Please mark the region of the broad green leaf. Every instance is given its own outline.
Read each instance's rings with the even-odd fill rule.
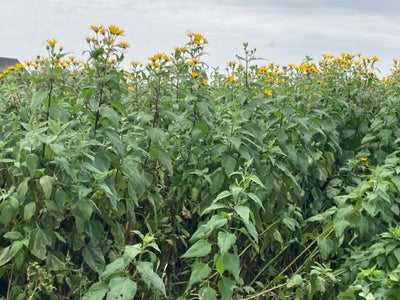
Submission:
[[[240,205],[238,206],[236,206],[235,209],[236,213],[238,214],[240,218],[244,223],[248,223],[249,222],[250,208],[246,206]]]
[[[104,282],[97,282],[90,286],[90,287],[88,291],[83,295],[82,300],[100,300],[104,299],[105,296],[109,289],[107,284]]]
[[[153,264],[149,262],[141,261],[139,261],[136,265],[140,275],[144,282],[145,282],[149,285],[153,286],[156,290],[160,291],[163,295],[167,295],[166,294],[165,286],[162,280],[157,273],[153,271]]]
[[[205,215],[206,214],[222,208],[227,208],[227,206],[225,204],[221,203],[214,203],[212,204],[204,210],[203,211],[201,214],[201,216]]]
[[[170,175],[171,176],[173,176],[173,170],[172,161],[171,159],[166,152],[160,149],[158,151],[158,158],[162,165],[166,168]]]
[[[378,212],[377,210],[377,206],[371,203],[370,201],[366,200],[362,202],[362,206],[365,210],[371,217],[375,217],[376,216]]]
[[[333,225],[333,229],[334,227],[336,237],[338,238],[342,236],[346,228],[350,226],[351,225],[349,221],[343,219],[335,220],[334,218]]]
[[[234,277],[237,282],[239,282],[241,281],[240,274],[240,258],[237,254],[229,253],[228,253],[223,256],[223,260],[226,268]]]
[[[48,92],[44,91],[39,91],[41,92],[36,92],[33,96],[31,100],[31,106],[32,114],[35,114],[36,110],[42,105],[44,100],[47,98],[48,98]]]
[[[293,218],[285,217],[282,220],[282,221],[285,225],[288,228],[292,231],[295,231],[296,229],[296,222]]]
[[[231,300],[233,294],[235,283],[231,278],[227,277],[223,277],[219,280],[218,285],[218,290],[221,297],[221,300]]]
[[[234,234],[222,231],[223,232],[219,231],[221,232],[218,232],[218,246],[220,250],[221,255],[223,255],[228,252],[229,249],[235,244],[236,240],[236,235],[234,235]]]
[[[141,253],[140,245],[126,245],[124,251],[123,258],[127,260],[129,262],[133,261],[133,260],[137,255]]]
[[[43,191],[44,195],[46,199],[49,199],[52,193],[53,188],[54,178],[50,176],[46,175],[42,176],[39,181]]]
[[[52,243],[52,236],[51,238],[52,233],[43,230],[39,228],[38,228],[33,238],[33,242],[32,246],[30,250],[33,255],[42,260],[44,260],[46,256],[47,252],[47,251],[46,247],[51,245]]]
[[[17,196],[21,205],[24,203],[26,194],[28,190],[28,182],[27,180],[23,180],[19,185],[17,189]]]
[[[83,249],[82,254],[84,260],[92,270],[93,270],[97,273],[100,274],[103,272],[105,264],[105,259],[103,254],[100,248],[97,246],[90,244]]]
[[[274,240],[280,243],[281,244],[285,243],[284,242],[281,234],[280,233],[277,229],[275,229],[273,234]]]
[[[258,205],[258,206],[264,210],[264,208],[262,202],[259,198],[255,193],[247,193],[247,196],[251,199],[252,199],[254,203]]]
[[[216,255],[214,258],[214,260],[216,256],[215,265],[215,267],[217,271],[220,275],[221,277],[225,271],[226,270],[225,265],[223,261],[223,257],[220,255]]]
[[[100,278],[103,280],[105,280],[109,277],[115,274],[121,273],[125,271],[126,267],[129,265],[130,261],[122,257],[119,257],[105,267],[104,271],[100,274]]]
[[[192,267],[191,275],[190,276],[189,283],[186,289],[187,290],[188,290],[196,283],[200,282],[204,279],[208,277],[211,273],[212,270],[211,269],[208,265],[208,264],[201,262],[196,262]]]
[[[252,222],[248,221],[249,222],[245,222],[245,226],[247,231],[252,239],[253,239],[255,243],[258,243],[258,234],[256,228]]]
[[[217,299],[216,294],[216,290],[209,286],[203,286],[199,291],[199,296],[200,300],[215,300]]]
[[[210,192],[213,194],[215,194],[220,191],[223,186],[225,179],[226,176],[220,167],[219,170],[211,175],[211,179]]]
[[[334,244],[332,240],[330,239],[323,238],[319,238],[317,241],[318,246],[321,256],[323,259],[327,259],[332,252],[333,250]]]
[[[112,126],[117,127],[119,123],[119,116],[117,112],[112,108],[108,106],[103,106],[99,108],[100,116],[107,119],[112,125]]]
[[[219,194],[217,196],[213,201],[213,203],[215,203],[222,199],[223,199],[232,195],[230,191],[224,191]]]
[[[14,241],[11,246],[8,246],[2,249],[0,255],[0,267],[4,265],[13,259],[18,253],[22,248],[22,247],[27,246],[27,239],[26,241],[22,240],[23,241],[18,240],[20,241]]]
[[[303,280],[301,276],[302,275],[296,274],[294,276],[287,281],[287,288],[291,288],[295,286],[297,286],[301,284]]]
[[[22,234],[18,231],[17,230],[13,230],[13,231],[6,232],[3,236],[4,238],[12,240],[18,240],[23,238]]]
[[[200,225],[196,231],[189,240],[192,241],[192,242],[199,239],[206,238],[208,237],[213,230],[222,227],[227,224],[228,220],[220,215],[213,215],[207,223],[205,224]]]
[[[236,159],[230,156],[224,156],[221,161],[222,166],[224,169],[226,175],[228,176],[233,172],[235,171],[236,165]]]
[[[34,215],[36,211],[36,203],[34,202],[30,202],[24,206],[24,217],[23,215],[24,221],[29,221]]]
[[[267,189],[263,183],[261,181],[256,175],[253,174],[249,176],[250,180],[255,183],[261,187],[265,189]]]
[[[211,245],[208,241],[204,240],[199,240],[189,248],[181,257],[184,258],[193,258],[203,257],[207,255],[211,252]]]
[[[116,277],[111,279],[108,286],[109,286],[109,291],[107,294],[107,300],[130,300],[134,299],[135,296],[137,291],[137,284],[128,277]]]
[[[81,198],[79,199],[78,200],[78,205],[81,215],[86,221],[90,220],[91,216],[93,212],[93,206],[92,202],[89,199]]]

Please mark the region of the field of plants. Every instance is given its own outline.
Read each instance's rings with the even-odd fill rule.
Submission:
[[[260,59],[247,43],[225,70],[210,67],[202,61],[207,42],[203,34],[189,33],[186,45],[173,49],[172,54],[156,53],[146,63],[132,62],[129,71],[121,67],[129,44],[121,39],[125,30],[111,26],[91,26],[92,36],[87,38],[86,61],[81,61],[64,51],[55,40],[47,40],[48,55],[9,67],[0,73],[0,300],[45,299],[123,300],[138,299],[342,299],[400,299],[400,65],[395,59],[391,75],[380,79],[376,70],[377,57],[365,57],[361,54],[323,55],[318,62],[308,56],[297,65],[282,66]]]

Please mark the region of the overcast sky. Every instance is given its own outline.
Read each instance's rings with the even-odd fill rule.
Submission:
[[[15,57],[22,61],[33,58],[38,54],[46,55],[45,46],[46,39],[55,38],[68,51],[81,58],[82,51],[87,50],[85,38],[91,35],[90,25],[104,25],[115,24],[126,31],[125,40],[132,45],[126,56],[127,64],[132,60],[147,61],[148,57],[159,51],[170,54],[175,46],[185,45],[187,39],[186,34],[190,31],[204,34],[210,43],[206,48],[207,56],[203,59],[212,67],[224,67],[227,62],[235,59],[235,54],[242,54],[242,42],[249,42],[249,47],[257,49],[257,56],[279,64],[300,63],[308,55],[318,61],[323,53],[338,55],[343,52],[350,53],[360,52],[367,56],[378,56],[381,60],[377,65],[383,75],[389,74],[393,58],[400,58],[400,19],[398,15],[400,11],[400,1],[395,0],[260,0],[91,0],[0,0],[0,56]]]

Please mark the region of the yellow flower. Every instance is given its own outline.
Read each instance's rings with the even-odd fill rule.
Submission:
[[[110,46],[111,46],[115,43],[115,39],[111,38],[105,38],[105,43]]]
[[[368,161],[368,158],[366,157],[361,157],[358,159],[362,162]]]
[[[192,65],[192,66],[197,64],[200,63],[200,59],[195,57],[196,58],[193,58],[187,61],[187,64]]]
[[[125,31],[121,29],[115,25],[111,25],[107,27],[109,28],[108,29],[111,34],[119,36],[124,34]]]
[[[160,61],[164,60],[166,62],[171,61],[171,58],[167,55],[164,53],[157,53],[152,56],[148,58],[149,60],[153,62]]]
[[[373,56],[372,59],[373,62],[378,62],[379,61],[379,57],[375,56]]]
[[[264,92],[264,94],[270,97],[270,95],[271,97],[273,93],[272,92],[270,89],[265,89]]]
[[[192,71],[191,74],[192,77],[196,78],[200,76],[200,73],[198,72]]]
[[[130,48],[130,44],[127,42],[121,41],[119,44],[120,47],[124,49]]]
[[[208,81],[205,79],[203,79],[201,83],[203,84],[201,85],[208,86]]]
[[[236,82],[237,79],[235,78],[234,74],[229,74],[228,77],[229,82],[232,83]]]
[[[208,43],[208,42],[204,36],[204,35],[197,33],[192,33],[192,32],[188,34],[189,39],[190,37],[190,42],[196,45],[200,46]]]
[[[48,46],[53,47],[57,44],[57,40],[53,39],[50,39],[46,41]]]
[[[134,89],[134,87],[133,86],[129,86],[127,87],[128,91],[133,91]]]
[[[321,79],[317,79],[316,81],[318,84],[322,84],[322,80]]]
[[[135,67],[141,66],[141,63],[138,61],[132,61],[131,64],[134,68]]]
[[[186,52],[187,51],[186,47],[182,46],[177,46],[179,47],[176,47],[173,49],[177,52]]]
[[[98,33],[100,29],[100,26],[91,25],[91,30],[95,32],[96,33]]]
[[[102,26],[99,27],[99,32],[101,35],[105,35],[106,33],[106,29]]]

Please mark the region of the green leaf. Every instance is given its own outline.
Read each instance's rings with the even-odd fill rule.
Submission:
[[[27,204],[26,204],[24,208],[24,217],[23,215],[24,221],[28,221],[32,218],[36,211],[36,204],[35,202],[31,202]]]
[[[100,116],[107,119],[112,125],[112,126],[117,127],[119,123],[119,116],[118,114],[113,108],[105,106],[101,106],[99,110]]]
[[[23,240],[21,241],[14,241],[11,246],[8,246],[1,250],[0,257],[0,267],[4,265],[13,259],[18,253],[22,248],[24,246],[26,246],[27,242],[27,240]]]
[[[83,295],[82,300],[102,300],[105,296],[109,289],[107,284],[104,282],[97,282],[90,286],[90,287],[88,291]]]
[[[227,208],[227,206],[225,204],[221,203],[214,203],[212,204],[204,210],[203,211],[201,214],[201,216],[205,215],[206,214],[222,208]]]
[[[28,190],[28,182],[27,180],[23,180],[19,185],[17,189],[17,198],[18,198],[21,205],[24,203],[26,194]]]
[[[213,201],[213,203],[215,203],[222,199],[223,199],[232,195],[230,191],[224,191],[219,194],[217,196]]]
[[[258,206],[264,210],[265,210],[263,206],[262,202],[259,198],[255,193],[247,193],[247,196],[251,199],[252,199],[254,203],[258,205]]]
[[[51,233],[47,231],[41,230],[43,229],[38,228],[36,232],[36,234],[34,234],[33,242],[32,246],[30,250],[33,255],[42,260],[44,260],[46,256],[47,252],[47,251],[46,247],[51,245],[52,244],[52,240]]]
[[[100,274],[100,279],[105,280],[109,277],[115,274],[121,273],[125,271],[126,267],[129,265],[130,261],[122,257],[119,257],[105,267],[104,271]]]
[[[137,268],[140,274],[143,281],[152,286],[159,291],[164,295],[166,295],[165,285],[164,284],[162,280],[157,273],[153,271],[153,264],[149,262],[139,261],[136,265]]]
[[[187,290],[189,290],[193,285],[194,284],[200,282],[204,279],[208,277],[211,273],[212,269],[208,266],[208,264],[201,262],[196,262],[192,267],[192,271],[190,276],[189,283],[186,289]]]
[[[199,291],[199,296],[200,300],[213,300],[217,299],[216,294],[216,290],[209,286],[203,286]]]
[[[378,213],[377,208],[374,204],[371,203],[367,200],[366,200],[362,202],[362,206],[365,210],[371,217],[375,217],[377,214]]]
[[[173,170],[172,161],[171,159],[165,151],[161,150],[159,150],[158,153],[158,158],[159,160],[162,164],[167,170],[169,172],[170,176],[173,176]]]
[[[218,232],[218,244],[220,251],[221,255],[223,255],[228,252],[229,249],[235,244],[236,240],[236,235],[234,235],[234,234],[222,231],[223,232]]]
[[[245,224],[249,222],[250,208],[246,206],[240,205],[239,205],[235,207],[236,214],[237,213],[238,214],[240,218]]]
[[[333,227],[335,231],[335,234],[337,238],[341,237],[343,234],[345,229],[351,225],[349,221],[342,219],[336,220],[334,219],[333,223]]]
[[[215,267],[217,271],[220,275],[221,277],[225,271],[226,270],[225,265],[223,261],[223,257],[221,255],[217,255],[213,258],[215,259],[216,257],[215,263]]]
[[[237,282],[240,282],[240,272],[239,274],[240,268],[240,257],[236,254],[228,253],[223,256],[223,260],[226,268],[234,277]]]
[[[126,245],[124,251],[123,258],[127,260],[129,262],[133,261],[136,256],[141,253],[140,245]]]
[[[200,225],[199,227],[190,239],[190,241],[194,241],[203,238],[207,238],[213,230],[224,226],[228,222],[227,218],[225,218],[220,215],[213,215],[207,223],[205,224]]]
[[[12,240],[17,240],[22,239],[23,236],[22,235],[19,231],[15,230],[7,232],[3,235],[4,238]]]
[[[267,189],[266,187],[256,175],[253,174],[249,176],[249,179],[253,182],[260,186],[261,187],[265,189]]]
[[[42,176],[39,181],[43,191],[44,195],[46,199],[49,199],[52,193],[54,178],[50,176],[46,175]]]
[[[233,294],[235,283],[231,278],[227,277],[223,277],[219,280],[218,285],[218,290],[220,294],[221,298],[221,300],[231,300]]]
[[[31,99],[31,108],[33,115],[39,107],[39,106],[43,104],[43,102],[47,97],[48,99],[48,92],[44,91],[39,91],[41,92],[36,92]]]
[[[115,277],[110,280],[109,285],[108,285],[110,290],[107,294],[107,300],[130,300],[134,299],[135,296],[137,291],[137,284],[129,278],[127,277]]]
[[[221,161],[222,166],[224,169],[226,175],[228,176],[233,172],[235,171],[236,165],[236,159],[230,156],[224,156]]]
[[[104,271],[105,261],[104,256],[100,248],[101,247],[96,246],[92,244],[89,244],[83,249],[82,254],[84,260],[92,270],[93,270],[97,273],[100,274]]]
[[[332,240],[331,239],[319,238],[317,241],[318,246],[321,256],[323,259],[327,259],[332,252],[333,250],[334,244]]]
[[[301,276],[302,275],[296,274],[294,276],[287,281],[287,288],[291,288],[295,286],[297,286],[301,284],[303,280]]]
[[[203,257],[207,255],[211,252],[211,245],[208,241],[204,240],[199,240],[194,244],[181,256],[182,258]]]

